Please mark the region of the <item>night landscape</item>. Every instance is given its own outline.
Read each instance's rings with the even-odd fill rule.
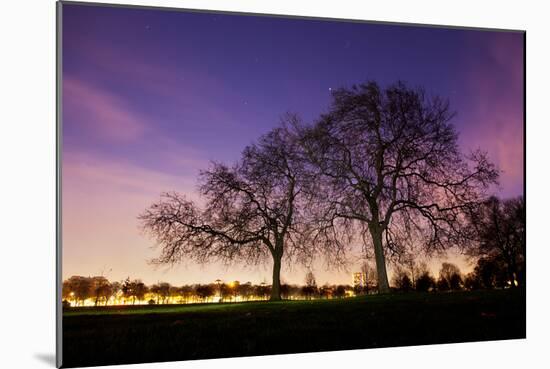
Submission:
[[[60,86],[62,106],[62,319],[63,367],[88,366],[343,350],[526,338],[526,275],[524,141],[524,33],[518,32],[183,11],[162,9],[71,4],[62,3],[62,82]]]

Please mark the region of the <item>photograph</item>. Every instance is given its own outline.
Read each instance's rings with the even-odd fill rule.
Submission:
[[[57,241],[58,367],[82,367],[519,339],[526,339],[526,305],[525,30],[518,30],[403,23],[61,1],[57,5]]]

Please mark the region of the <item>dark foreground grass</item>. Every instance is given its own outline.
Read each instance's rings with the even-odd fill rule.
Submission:
[[[213,358],[353,349],[521,338],[525,338],[525,291],[519,290],[464,292],[429,294],[377,295],[340,300],[290,301],[274,303],[260,302],[225,304],[87,308],[71,309],[63,314],[63,366],[67,367]]]

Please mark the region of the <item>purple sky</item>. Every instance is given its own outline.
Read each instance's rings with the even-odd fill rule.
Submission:
[[[151,241],[138,232],[136,216],[164,191],[175,190],[195,196],[195,175],[213,159],[233,162],[245,146],[277,124],[280,116],[288,111],[297,113],[310,122],[328,107],[331,89],[373,79],[384,85],[400,79],[426,88],[427,92],[449,98],[452,107],[458,114],[454,122],[461,134],[460,143],[465,150],[479,147],[486,150],[503,171],[499,196],[519,196],[523,191],[523,33],[480,31],[261,17],[74,5],[64,4],[63,12],[63,276],[104,274],[114,280],[130,277],[141,278],[147,283],[166,280],[175,284],[212,281],[217,278],[256,282],[269,281],[270,267],[238,267],[184,265],[169,270],[152,268],[145,261],[155,255]],[[327,271],[319,263],[315,269],[319,282],[350,283],[350,272],[357,268],[353,264],[345,271]],[[299,267],[283,269],[283,280],[302,284],[305,271]],[[466,269],[468,265],[451,256]]]

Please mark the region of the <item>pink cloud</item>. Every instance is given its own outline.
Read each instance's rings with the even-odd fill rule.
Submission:
[[[82,191],[84,197],[96,196],[101,199],[105,194],[110,195],[118,193],[124,193],[134,196],[140,196],[151,201],[157,198],[160,193],[166,191],[180,191],[195,197],[195,187],[196,175],[191,171],[186,174],[171,174],[146,168],[124,161],[111,158],[104,158],[79,152],[64,152],[63,164],[63,194]]]
[[[129,59],[121,50],[109,46],[88,41],[80,51],[94,67],[101,69],[104,74],[113,76],[124,86],[169,100],[183,111],[200,109],[206,119],[224,122],[234,122],[238,120],[231,111],[220,107],[227,100],[238,101],[242,100],[234,87],[226,84],[220,77],[215,75],[198,62],[188,58],[183,62],[167,57],[161,58],[147,57],[148,62],[138,58]],[[224,96],[221,101],[219,96]],[[216,90],[216,94],[211,93]]]
[[[468,93],[475,98],[476,103],[466,111],[460,112],[458,117],[466,128],[461,135],[461,143],[468,149],[480,148],[488,152],[493,161],[498,165],[502,172],[500,182],[503,196],[516,195],[523,187],[524,135],[523,128],[524,124],[523,111],[523,66],[521,44],[512,39],[521,35],[501,34],[496,36],[487,46],[484,52],[490,63],[482,62],[483,57],[478,57],[468,60],[465,64],[465,80],[467,85]]]
[[[120,97],[92,86],[79,80],[65,77],[63,81],[63,90],[64,120],[69,114],[72,120],[78,120],[78,126],[92,134],[96,135],[102,138],[114,141],[132,141],[143,136],[146,130],[146,124],[143,119],[127,108],[124,100]]]

